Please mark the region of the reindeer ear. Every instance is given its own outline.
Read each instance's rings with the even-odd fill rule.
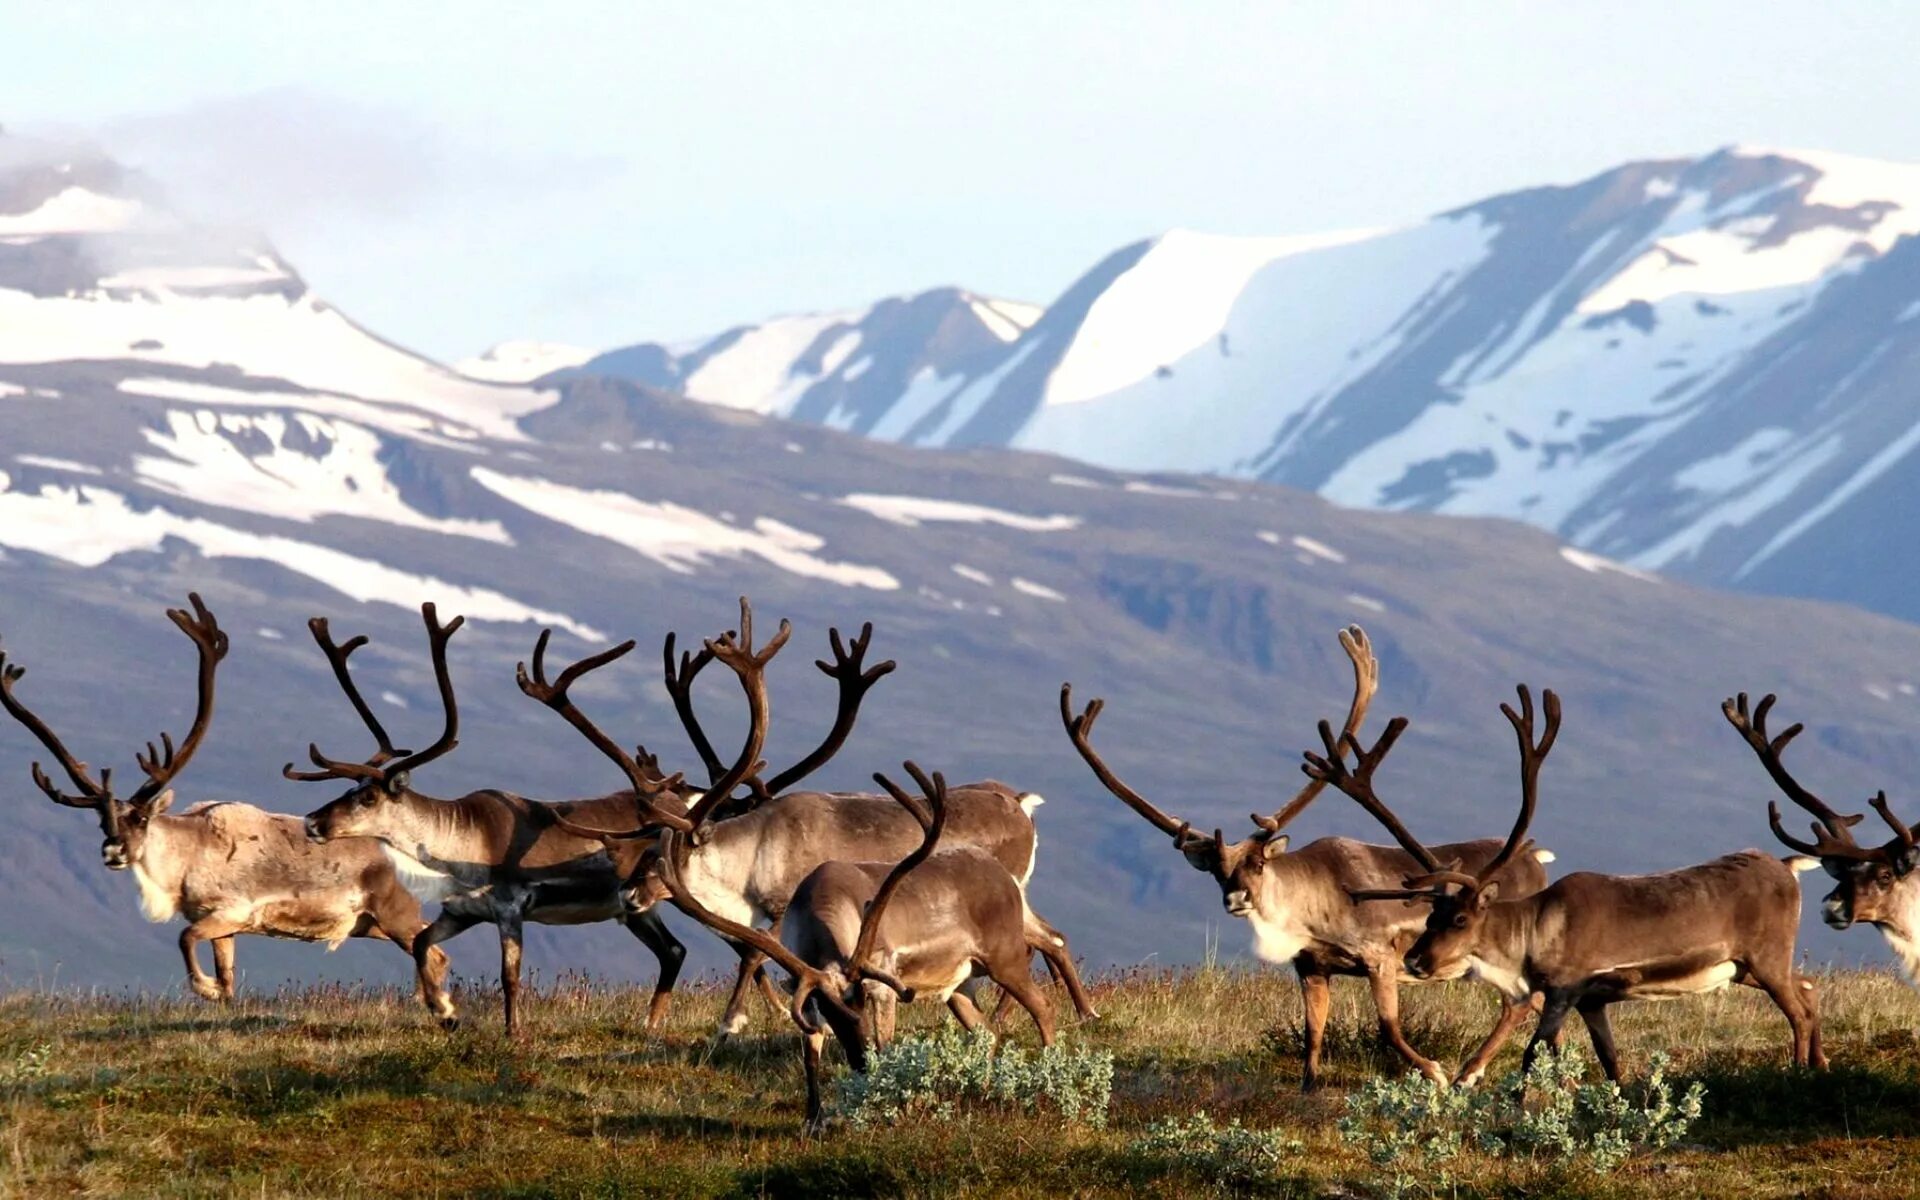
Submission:
[[[165,812],[173,802],[175,794],[173,788],[167,788],[154,797],[145,807],[146,815],[150,817],[158,816]]]
[[[1475,910],[1483,909],[1499,898],[1499,882],[1489,882],[1478,889],[1475,899]]]
[[[1267,839],[1263,846],[1263,858],[1270,860],[1279,856],[1287,851],[1290,840],[1289,835],[1281,834]]]
[[[398,795],[410,789],[410,771],[403,770],[395,773],[385,781],[383,790],[390,795]]]
[[[1215,845],[1209,841],[1196,839],[1179,847],[1188,862],[1195,870],[1211,873],[1218,864]]]
[[[1892,858],[1896,875],[1904,877],[1920,865],[1920,844],[1896,853]]]

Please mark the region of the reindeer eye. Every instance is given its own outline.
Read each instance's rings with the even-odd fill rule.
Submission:
[[[1467,925],[1467,916],[1463,913],[1455,915],[1452,921],[1452,926],[1456,929],[1464,929]]]

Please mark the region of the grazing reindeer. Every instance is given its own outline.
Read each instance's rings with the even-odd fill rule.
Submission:
[[[568,816],[584,820],[633,820],[636,811],[675,802],[654,786],[644,795],[626,793],[550,805],[498,790],[480,790],[454,800],[436,799],[412,788],[410,771],[447,753],[457,745],[458,711],[445,651],[464,618],[440,624],[433,603],[421,608],[446,722],[441,736],[423,752],[398,751],[352,682],[345,659],[366,639],[361,636],[335,647],[321,618],[311,623],[315,637],[332,664],[340,686],[376,741],[376,752],[363,762],[333,760],[310,746],[315,771],[283,770],[288,778],[308,781],[338,779],[353,784],[346,793],[307,816],[306,835],[318,844],[369,838],[379,845],[417,896],[441,902],[441,913],[414,943],[422,971],[436,945],[482,921],[497,925],[501,941],[504,1021],[510,1036],[520,1033],[519,990],[524,923],[576,924],[618,919],[659,958],[660,970],[648,1016],[649,1029],[661,1024],[685,951],[655,915],[626,913],[619,894],[622,877],[597,839],[576,837],[560,824]],[[458,1023],[449,1005],[434,1010],[449,1028]]]
[[[194,642],[199,656],[198,705],[190,730],[177,748],[167,733],[135,758],[146,779],[125,801],[114,795],[110,768],[95,779],[44,723],[13,695],[13,685],[26,673],[0,655],[0,704],[48,749],[80,793],[72,796],[57,789],[36,762],[31,769],[35,784],[55,803],[96,811],[103,836],[102,859],[108,870],[130,870],[138,883],[142,912],[155,923],[180,915],[189,922],[179,940],[190,987],[198,997],[230,1002],[235,996],[235,935],[248,934],[327,942],[330,950],[348,937],[386,938],[411,954],[423,921],[419,905],[398,881],[388,862],[368,845],[312,846],[302,837],[299,819],[237,803],[204,801],[177,815],[166,812],[173,799],[172,781],[196,753],[212,719],[216,668],[228,651],[228,638],[197,594],[189,596],[194,612],[170,609],[166,615]],[[452,1008],[441,987],[447,960],[436,952],[418,973],[424,996]],[[215,976],[201,971],[195,949],[204,940],[212,943]]]
[[[758,790],[765,796],[757,806],[732,816],[721,815],[727,800],[716,783],[703,792],[686,792],[690,806],[670,822],[649,818],[628,829],[588,826],[569,813],[564,825],[571,833],[603,839],[618,862],[629,864],[628,911],[647,912],[671,895],[663,873],[662,834],[685,820],[700,831],[690,848],[685,878],[706,905],[736,924],[776,927],[801,882],[823,862],[908,854],[922,832],[891,798],[875,795],[787,791],[793,783],[825,762],[844,741],[865,690],[894,665],[888,662],[862,673],[861,661],[872,628],[868,626],[846,654],[836,630],[831,638],[836,662],[815,664],[840,684],[840,704],[833,731],[817,750]],[[948,840],[981,847],[1025,888],[1034,868],[1037,837],[1030,814],[1041,799],[992,780],[950,789]],[[656,789],[673,789],[679,777],[664,779],[650,757],[631,757],[566,700],[564,684],[623,655],[631,646],[620,646],[569,667],[555,684],[546,684],[542,660],[546,635],[536,649],[532,684],[523,676],[521,688],[559,712],[625,771]],[[1087,1019],[1097,1015],[1078,976],[1065,937],[1028,908],[1028,939],[1067,989],[1078,1013]],[[718,643],[708,642],[699,656],[683,655],[676,672],[671,635],[667,645],[667,683],[691,739],[710,768],[716,762],[689,700],[692,675],[735,635],[730,633]],[[753,942],[731,939],[743,962],[719,1032],[724,1036],[744,1028],[746,987],[764,958]],[[751,644],[751,613],[743,600],[742,631]]]
[[[1561,707],[1554,691],[1544,692],[1545,732],[1536,741],[1533,696],[1520,686],[1520,712],[1501,704],[1520,744],[1522,794],[1518,818],[1498,854],[1472,874],[1421,846],[1378,798],[1362,774],[1347,771],[1343,754],[1353,750],[1368,774],[1390,747],[1392,738],[1363,755],[1351,737],[1337,741],[1325,731],[1326,755],[1306,755],[1308,773],[1329,780],[1372,812],[1426,869],[1397,888],[1354,892],[1358,901],[1408,901],[1430,905],[1424,931],[1404,957],[1408,973],[1427,979],[1480,978],[1517,1001],[1539,992],[1545,1006],[1523,1062],[1530,1067],[1542,1046],[1556,1040],[1568,1015],[1578,1010],[1609,1080],[1619,1081],[1619,1063],[1606,1008],[1622,1001],[1668,999],[1714,991],[1737,982],[1765,991],[1786,1017],[1792,1031],[1794,1065],[1825,1067],[1813,984],[1792,970],[1801,896],[1794,873],[1812,867],[1812,859],[1780,859],[1753,849],[1680,870],[1635,877],[1576,872],[1529,896],[1506,899],[1496,873],[1522,849],[1536,808],[1539,769],[1558,735]],[[1387,733],[1396,736],[1405,719],[1397,717]]]
[[[1210,839],[1159,808],[1119,778],[1092,747],[1089,736],[1105,702],[1096,698],[1078,715],[1073,710],[1070,685],[1062,685],[1060,716],[1075,747],[1107,790],[1172,839],[1192,867],[1217,879],[1227,912],[1252,923],[1256,955],[1269,962],[1293,964],[1301,984],[1305,1022],[1303,1088],[1317,1087],[1333,976],[1365,976],[1370,985],[1383,1041],[1413,1067],[1439,1082],[1449,1077],[1440,1064],[1416,1051],[1406,1039],[1399,1019],[1398,984],[1407,979],[1399,959],[1421,924],[1414,913],[1352,903],[1349,891],[1388,885],[1425,865],[1404,851],[1339,837],[1322,838],[1290,852],[1284,828],[1320,794],[1327,781],[1313,779],[1273,816],[1253,815],[1256,832],[1230,845],[1218,829]],[[1364,631],[1351,625],[1340,633],[1340,643],[1354,665],[1354,693],[1341,736],[1351,739],[1361,725],[1377,687],[1378,665]],[[1473,1081],[1529,1011],[1525,996],[1507,1000],[1494,1030],[1462,1070],[1462,1080]],[[1541,864],[1553,860],[1547,851],[1535,851],[1501,867],[1501,881],[1519,894],[1536,890],[1546,882]],[[1478,865],[1490,860],[1499,844],[1488,839],[1440,847],[1445,854]]]
[[[991,979],[1031,1013],[1044,1046],[1054,1043],[1053,1007],[1030,974],[1029,910],[1021,885],[993,855],[973,845],[938,849],[949,815],[949,794],[941,774],[928,778],[911,762],[904,765],[924,793],[924,804],[878,773],[874,778],[923,831],[918,845],[899,861],[831,861],[818,865],[802,882],[784,916],[778,936],[714,913],[687,879],[697,831],[667,817],[661,852],[664,876],[674,903],[722,936],[753,945],[794,977],[791,1015],[803,1034],[808,1129],[816,1132],[825,1120],[820,1078],[825,1035],[818,1022],[824,1018],[855,1070],[865,1072],[869,1001],[882,991],[910,1003],[923,992],[944,1000],[966,1029],[978,1028],[982,1016],[958,988],[975,975]]]
[[[1895,835],[1882,846],[1858,846],[1851,829],[1864,815],[1841,815],[1800,784],[1786,770],[1780,758],[1785,747],[1804,727],[1797,723],[1770,740],[1766,730],[1767,716],[1777,697],[1768,693],[1749,714],[1747,694],[1723,702],[1723,713],[1753,749],[1775,783],[1788,798],[1814,816],[1812,844],[1786,834],[1776,802],[1768,803],[1770,826],[1778,839],[1799,853],[1815,857],[1837,884],[1822,902],[1822,919],[1831,927],[1844,930],[1857,922],[1877,927],[1898,956],[1909,978],[1920,978],[1920,876],[1914,873],[1920,857],[1912,831],[1891,810],[1883,790],[1869,802]]]

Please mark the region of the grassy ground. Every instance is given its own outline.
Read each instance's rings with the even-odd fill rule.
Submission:
[[[1217,1119],[1283,1129],[1305,1144],[1257,1193],[1355,1197],[1381,1194],[1369,1164],[1334,1132],[1347,1087],[1391,1065],[1374,1048],[1365,993],[1354,984],[1337,988],[1330,1045],[1333,1086],[1308,1096],[1298,1092],[1299,1000],[1288,973],[1209,970],[1111,975],[1096,985],[1101,1021],[1065,1029],[1066,1043],[1111,1049],[1118,1061],[1110,1123],[1101,1131],[999,1114],[801,1138],[801,1078],[792,1027],[761,1010],[750,1033],[715,1050],[707,1042],[720,1005],[711,987],[684,992],[662,1037],[643,1032],[644,995],[567,980],[539,992],[524,1046],[509,1046],[494,1029],[494,997],[465,994],[470,1027],[450,1036],[430,1027],[408,996],[336,990],[267,995],[226,1010],[179,1000],[57,997],[23,992],[0,998],[0,1194],[594,1196],[642,1195],[1208,1195],[1216,1184],[1128,1149],[1148,1121],[1204,1108]],[[1682,1148],[1632,1162],[1611,1178],[1464,1159],[1446,1195],[1771,1196],[1878,1197],[1920,1193],[1920,995],[1887,975],[1858,973],[1824,979],[1825,1036],[1836,1069],[1818,1077],[1785,1068],[1785,1024],[1758,994],[1739,989],[1704,999],[1615,1009],[1630,1074],[1656,1049],[1671,1052],[1680,1076],[1707,1083],[1706,1117]],[[1490,994],[1462,985],[1406,989],[1409,1033],[1418,1046],[1456,1063],[1492,1017]],[[902,1010],[903,1031],[933,1023],[925,1005]]]

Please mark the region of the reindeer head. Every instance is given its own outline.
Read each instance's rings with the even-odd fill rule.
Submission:
[[[1783,750],[1805,727],[1797,722],[1775,738],[1768,735],[1765,722],[1777,696],[1768,693],[1750,712],[1745,692],[1723,702],[1723,714],[1753,749],[1774,782],[1788,798],[1813,816],[1811,843],[1793,837],[1785,831],[1777,803],[1769,802],[1770,825],[1777,838],[1795,851],[1816,857],[1837,886],[1823,899],[1822,918],[1831,927],[1842,930],[1856,923],[1897,926],[1904,919],[1906,904],[1915,886],[1908,883],[1920,861],[1912,831],[1892,813],[1884,790],[1869,802],[1895,835],[1880,847],[1860,847],[1851,830],[1865,814],[1841,815],[1796,780],[1783,766]]]
[[[1080,755],[1108,790],[1162,832],[1170,836],[1191,867],[1212,876],[1220,886],[1225,909],[1234,916],[1250,919],[1260,912],[1268,867],[1287,852],[1290,838],[1281,831],[1320,794],[1326,785],[1324,780],[1311,781],[1274,815],[1252,814],[1255,832],[1230,844],[1218,828],[1210,837],[1194,831],[1190,823],[1163,812],[1117,776],[1091,746],[1090,733],[1105,704],[1102,699],[1091,700],[1083,711],[1075,713],[1071,699],[1071,684],[1062,684],[1061,717],[1068,734]],[[1365,633],[1356,625],[1341,630],[1338,641],[1354,666],[1354,692],[1343,734],[1350,737],[1359,729],[1378,684],[1378,666]]]
[[[335,760],[324,756],[315,743],[308,748],[317,771],[296,770],[291,762],[282,769],[286,778],[302,781],[342,780],[352,785],[338,798],[307,816],[304,828],[310,840],[322,842],[345,837],[390,837],[396,812],[404,802],[420,797],[411,787],[411,770],[451,751],[458,743],[458,712],[447,663],[446,648],[451,637],[465,622],[462,616],[441,625],[433,602],[421,607],[430,645],[430,654],[445,714],[444,730],[434,744],[417,753],[396,748],[352,680],[347,658],[368,640],[363,634],[338,645],[332,640],[326,618],[311,618],[309,629],[331,665],[338,683],[377,742],[376,752],[361,762]]]
[[[1524,684],[1517,688],[1521,709],[1502,703],[1501,710],[1516,731],[1521,761],[1522,796],[1519,814],[1502,848],[1475,874],[1463,872],[1458,861],[1441,864],[1378,797],[1371,783],[1374,771],[1408,722],[1402,716],[1394,719],[1374,747],[1363,750],[1351,735],[1336,739],[1326,721],[1319,726],[1326,754],[1306,754],[1303,769],[1311,778],[1332,783],[1378,820],[1423,868],[1425,873],[1405,879],[1402,889],[1354,891],[1350,894],[1355,902],[1414,901],[1432,905],[1425,926],[1402,960],[1407,973],[1417,979],[1455,979],[1465,975],[1473,962],[1491,906],[1500,896],[1496,877],[1529,843],[1527,835],[1537,804],[1539,769],[1556,739],[1562,716],[1558,695],[1550,689],[1542,693],[1546,730],[1535,739],[1535,710],[1531,692]],[[1344,759],[1351,750],[1357,765],[1349,770]]]
[[[25,675],[24,668],[7,663],[5,654],[0,652],[0,704],[47,748],[80,792],[72,796],[56,788],[37,762],[32,767],[33,782],[51,799],[65,806],[95,810],[103,837],[101,852],[104,865],[111,870],[126,870],[143,859],[150,823],[165,812],[174,797],[169,784],[196,752],[210,723],[214,700],[215,671],[229,649],[228,638],[196,593],[189,596],[193,612],[170,608],[168,618],[195,643],[199,658],[197,711],[188,733],[177,749],[170,735],[162,733],[159,748],[151,742],[134,757],[146,780],[124,800],[114,794],[111,769],[103,770],[96,780],[87,765],[69,753],[48,726],[13,696],[13,684]]]

